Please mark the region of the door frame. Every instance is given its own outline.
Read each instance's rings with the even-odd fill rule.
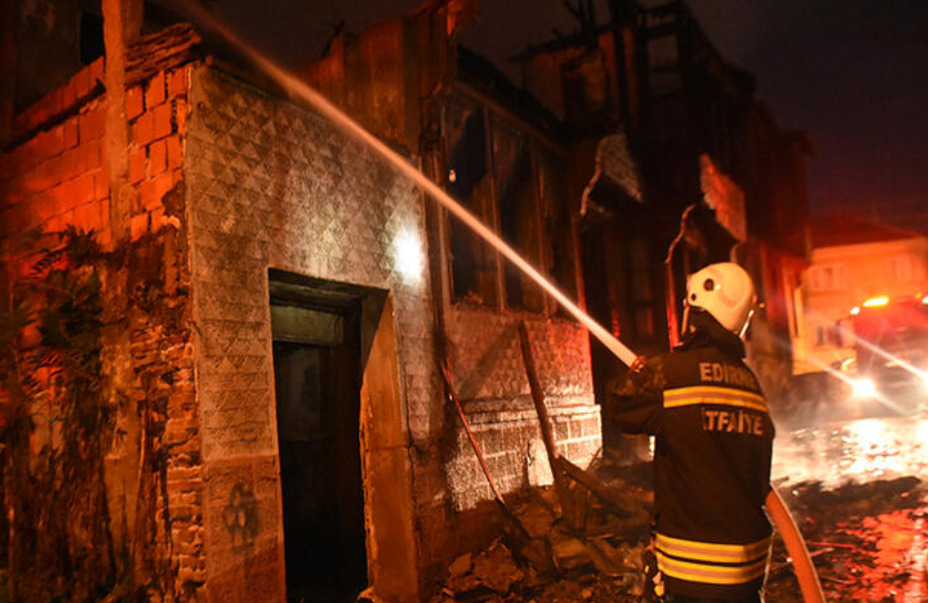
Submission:
[[[401,382],[402,376],[392,293],[382,289],[316,278],[272,268],[268,271],[268,301],[288,301],[297,305],[331,310],[361,304],[361,379],[359,433],[369,589],[378,597],[400,603],[413,603],[419,600],[419,586],[412,474],[406,403]],[[273,429],[278,466],[279,542],[283,550],[283,512],[280,494],[279,449],[275,391],[272,399]]]

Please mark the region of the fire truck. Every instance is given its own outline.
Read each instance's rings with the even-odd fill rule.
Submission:
[[[845,330],[852,338],[856,356],[842,363],[841,370],[847,377],[847,397],[867,415],[908,414],[925,412],[928,407],[928,296],[920,295],[891,298],[884,296],[871,298],[851,310],[846,320]]]

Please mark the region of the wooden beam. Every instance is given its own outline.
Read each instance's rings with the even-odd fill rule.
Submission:
[[[551,423],[544,399],[544,395],[539,382],[531,348],[527,327],[523,320],[519,324],[519,332],[521,349],[532,398],[539,421],[543,441],[553,476],[557,496],[562,508],[562,514],[567,519],[574,517],[571,492],[558,460],[559,455],[554,438]],[[580,528],[572,525],[573,528]]]
[[[126,114],[126,59],[128,46],[140,35],[143,16],[142,0],[102,0],[102,11],[104,19],[105,68],[104,75],[107,103],[104,144],[110,195],[110,221],[111,244],[115,245],[129,236],[129,220],[132,208],[132,190],[128,183],[128,154],[129,132]]]
[[[631,515],[635,512],[634,504],[624,501],[620,495],[612,488],[590,473],[575,465],[568,460],[562,457],[558,457],[557,461],[562,471],[569,477],[589,490],[603,502],[609,505],[624,515]]]

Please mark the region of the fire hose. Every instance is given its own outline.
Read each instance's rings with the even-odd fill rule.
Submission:
[[[817,573],[803,538],[783,500],[775,488],[772,486],[765,502],[766,507],[771,518],[783,540],[789,556],[792,561],[795,573],[800,586],[803,598],[806,603],[823,603],[825,599]]]
[[[175,5],[195,23],[212,31],[233,47],[238,48],[244,58],[293,98],[301,100],[328,119],[336,127],[364,144],[419,186],[432,198],[510,261],[550,295],[623,363],[630,366],[638,356],[582,310],[524,258],[439,186],[408,161],[356,122],[303,80],[281,67],[245,41],[195,0],[171,0]],[[800,533],[775,489],[771,488],[766,504],[792,558],[806,603],[821,603],[824,599],[817,574]]]

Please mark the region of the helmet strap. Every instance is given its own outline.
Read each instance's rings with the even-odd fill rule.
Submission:
[[[754,310],[753,308],[749,310],[748,315],[738,335],[742,339],[743,339],[748,328],[750,324],[752,318],[754,314]]]

